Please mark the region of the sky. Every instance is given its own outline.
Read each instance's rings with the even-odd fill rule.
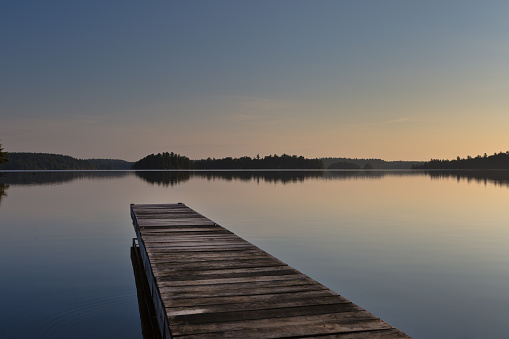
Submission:
[[[0,2],[0,143],[7,152],[40,152],[70,155],[79,158],[111,158],[135,161],[151,153],[176,152],[192,159],[284,154],[323,157],[377,158],[387,160],[411,160],[448,159],[509,150],[509,1],[434,0],[420,1],[398,0],[302,0],[102,1],[7,1]]]

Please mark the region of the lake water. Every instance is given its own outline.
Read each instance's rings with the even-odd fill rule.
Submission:
[[[509,338],[509,216],[509,172],[430,172],[392,171],[256,172],[234,171],[227,172],[9,172],[0,177],[0,338],[142,338],[135,282],[130,256],[130,246],[135,235],[129,213],[129,203],[171,203],[182,202],[416,338]]]

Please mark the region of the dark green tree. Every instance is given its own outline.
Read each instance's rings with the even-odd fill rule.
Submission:
[[[133,164],[131,168],[134,170],[149,169],[157,169],[164,170],[169,169],[173,170],[186,169],[193,169],[194,165],[192,161],[188,158],[172,152],[171,153],[165,152],[166,153],[151,154],[138,161]]]
[[[3,164],[4,162],[8,162],[8,160],[6,156],[7,156],[7,152],[3,152],[2,144],[0,144],[0,164]]]

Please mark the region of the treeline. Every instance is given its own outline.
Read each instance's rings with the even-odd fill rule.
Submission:
[[[130,170],[133,164],[134,163],[123,160],[115,159],[86,159],[88,160],[83,160],[92,164],[96,167],[97,170]]]
[[[172,152],[171,153],[165,152],[166,153],[151,154],[138,161],[133,164],[131,168],[135,170],[150,169],[166,170],[185,169],[194,169],[194,164],[188,157],[179,155]]]
[[[194,169],[324,169],[323,164],[321,160],[317,159],[307,159],[302,156],[284,154],[280,156],[275,154],[260,158],[258,155],[255,159],[247,156],[239,158],[228,157],[221,159],[213,159],[209,158],[202,160],[196,160],[194,163]]]
[[[479,155],[475,157],[468,156],[467,158],[462,158],[458,157],[454,160],[446,160],[432,159],[428,162],[412,167],[414,169],[509,169],[509,151],[505,152],[495,153],[489,156],[485,153],[484,156]]]
[[[77,159],[70,156],[56,154],[40,153],[27,153],[9,152],[7,156],[8,161],[0,165],[0,170],[119,170],[130,169],[132,163],[123,160],[109,159]]]
[[[346,163],[350,164],[352,163],[358,165],[358,169],[410,169],[414,166],[422,164],[424,162],[414,161],[387,161],[380,159],[376,159],[372,158],[368,159],[348,158],[332,158],[322,158],[325,168],[330,169],[355,169],[353,168],[341,167]]]
[[[356,163],[345,161],[341,161],[339,162],[333,163],[326,168],[329,169],[344,169],[346,170],[351,169],[355,170],[356,169],[361,169],[361,166]],[[368,170],[374,169],[374,168],[370,163],[366,163],[363,168],[363,169]]]
[[[358,169],[362,168],[357,164],[352,162],[344,161],[340,161],[331,164],[326,168],[329,169]]]
[[[9,161],[1,165],[0,164],[0,169],[5,170],[83,170],[89,170],[96,169],[94,165],[84,160],[78,159],[68,156],[55,154],[39,153],[8,153],[8,159]]]

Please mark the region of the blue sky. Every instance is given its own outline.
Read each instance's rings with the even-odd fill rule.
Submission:
[[[361,0],[337,1],[165,1],[143,2],[107,1],[5,1],[0,4],[0,37],[2,44],[2,62],[0,68],[0,141],[7,151],[24,151],[66,154],[81,158],[118,158],[136,160],[150,153],[173,151],[193,158],[278,154],[284,153],[318,157],[326,156],[382,158],[388,160],[423,160],[490,153],[509,150],[509,85],[509,19],[509,3],[502,1],[367,1]]]

